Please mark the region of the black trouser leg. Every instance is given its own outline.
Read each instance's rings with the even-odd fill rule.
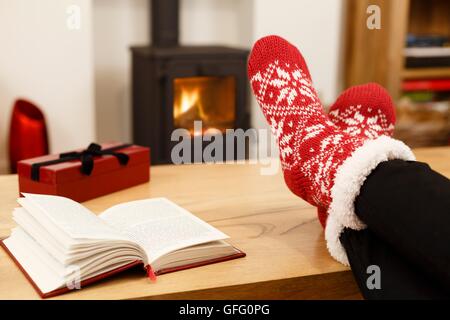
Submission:
[[[341,235],[340,240],[347,253],[353,274],[362,294],[365,299],[384,299],[446,299],[450,298],[450,294],[444,291],[440,286],[430,279],[413,264],[407,261],[396,251],[389,245],[378,237],[369,229],[358,231],[349,229],[345,229]],[[377,266],[379,269],[379,288],[371,286],[372,282],[370,277],[374,277],[374,271],[368,267]]]
[[[428,165],[423,163],[398,160],[394,160],[381,163],[366,180],[355,202],[356,213],[378,237],[382,239],[408,260],[414,263],[424,272],[450,288],[450,180],[431,169]]]

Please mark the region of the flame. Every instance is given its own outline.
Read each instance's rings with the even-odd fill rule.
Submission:
[[[175,117],[179,117],[186,112],[195,107],[198,107],[199,102],[200,98],[200,89],[196,88],[190,90],[182,87],[180,97],[180,102],[179,104],[175,106],[174,115]]]
[[[235,117],[236,85],[234,76],[228,76],[226,77],[196,77],[178,78],[174,79],[173,98],[173,122],[174,128],[180,128],[187,129],[192,135],[199,134],[195,133],[194,122],[200,120],[203,124],[202,131],[214,128],[224,132],[228,128],[233,128]]]

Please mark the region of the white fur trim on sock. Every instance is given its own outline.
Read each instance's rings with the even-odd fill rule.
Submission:
[[[408,160],[415,160],[415,157],[410,149],[402,142],[386,136],[382,136],[374,140],[367,140],[362,146],[355,150],[351,156],[344,161],[342,165],[338,168],[334,181],[334,185],[331,191],[331,196],[332,200],[328,212],[328,216],[326,224],[325,235],[329,252],[335,259],[345,265],[349,265],[348,259],[345,251],[339,240],[340,235],[345,227],[356,230],[360,230],[366,227],[364,223],[359,219],[355,213],[354,202],[360,191],[361,187],[369,174],[382,162],[395,159]]]

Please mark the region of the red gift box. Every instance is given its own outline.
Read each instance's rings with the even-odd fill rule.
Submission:
[[[149,181],[150,177],[150,148],[134,145],[126,145],[113,143],[100,145],[92,144],[87,149],[56,155],[49,155],[20,161],[17,166],[19,179],[19,192],[55,195],[63,196],[81,202]]]

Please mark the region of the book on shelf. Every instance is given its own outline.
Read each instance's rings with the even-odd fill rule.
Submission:
[[[450,47],[409,47],[404,49],[404,53],[405,57],[449,57],[450,55]]]
[[[445,36],[446,35],[431,34],[419,35],[411,33],[407,35],[407,39],[406,44],[409,47],[440,47],[444,46],[450,42],[449,37]]]
[[[17,200],[21,207],[14,209],[13,218],[17,225],[12,231],[10,236],[0,243],[34,287],[42,298],[54,296],[85,286],[136,266],[141,265],[149,277],[153,279],[158,275],[242,257],[246,254],[225,241],[228,236],[176,204],[165,198],[146,199],[115,205],[97,216],[81,204],[64,197],[32,194],[25,194]]]
[[[407,68],[416,68],[439,67],[450,67],[450,47],[436,46],[424,46],[420,47],[408,47],[404,48],[404,54]]]
[[[443,67],[445,68],[450,67],[450,56],[439,56],[437,57],[406,57],[405,66],[407,68],[428,68]]]
[[[404,80],[402,83],[402,90],[406,92],[415,91],[450,91],[450,79],[428,79],[424,80]]]

